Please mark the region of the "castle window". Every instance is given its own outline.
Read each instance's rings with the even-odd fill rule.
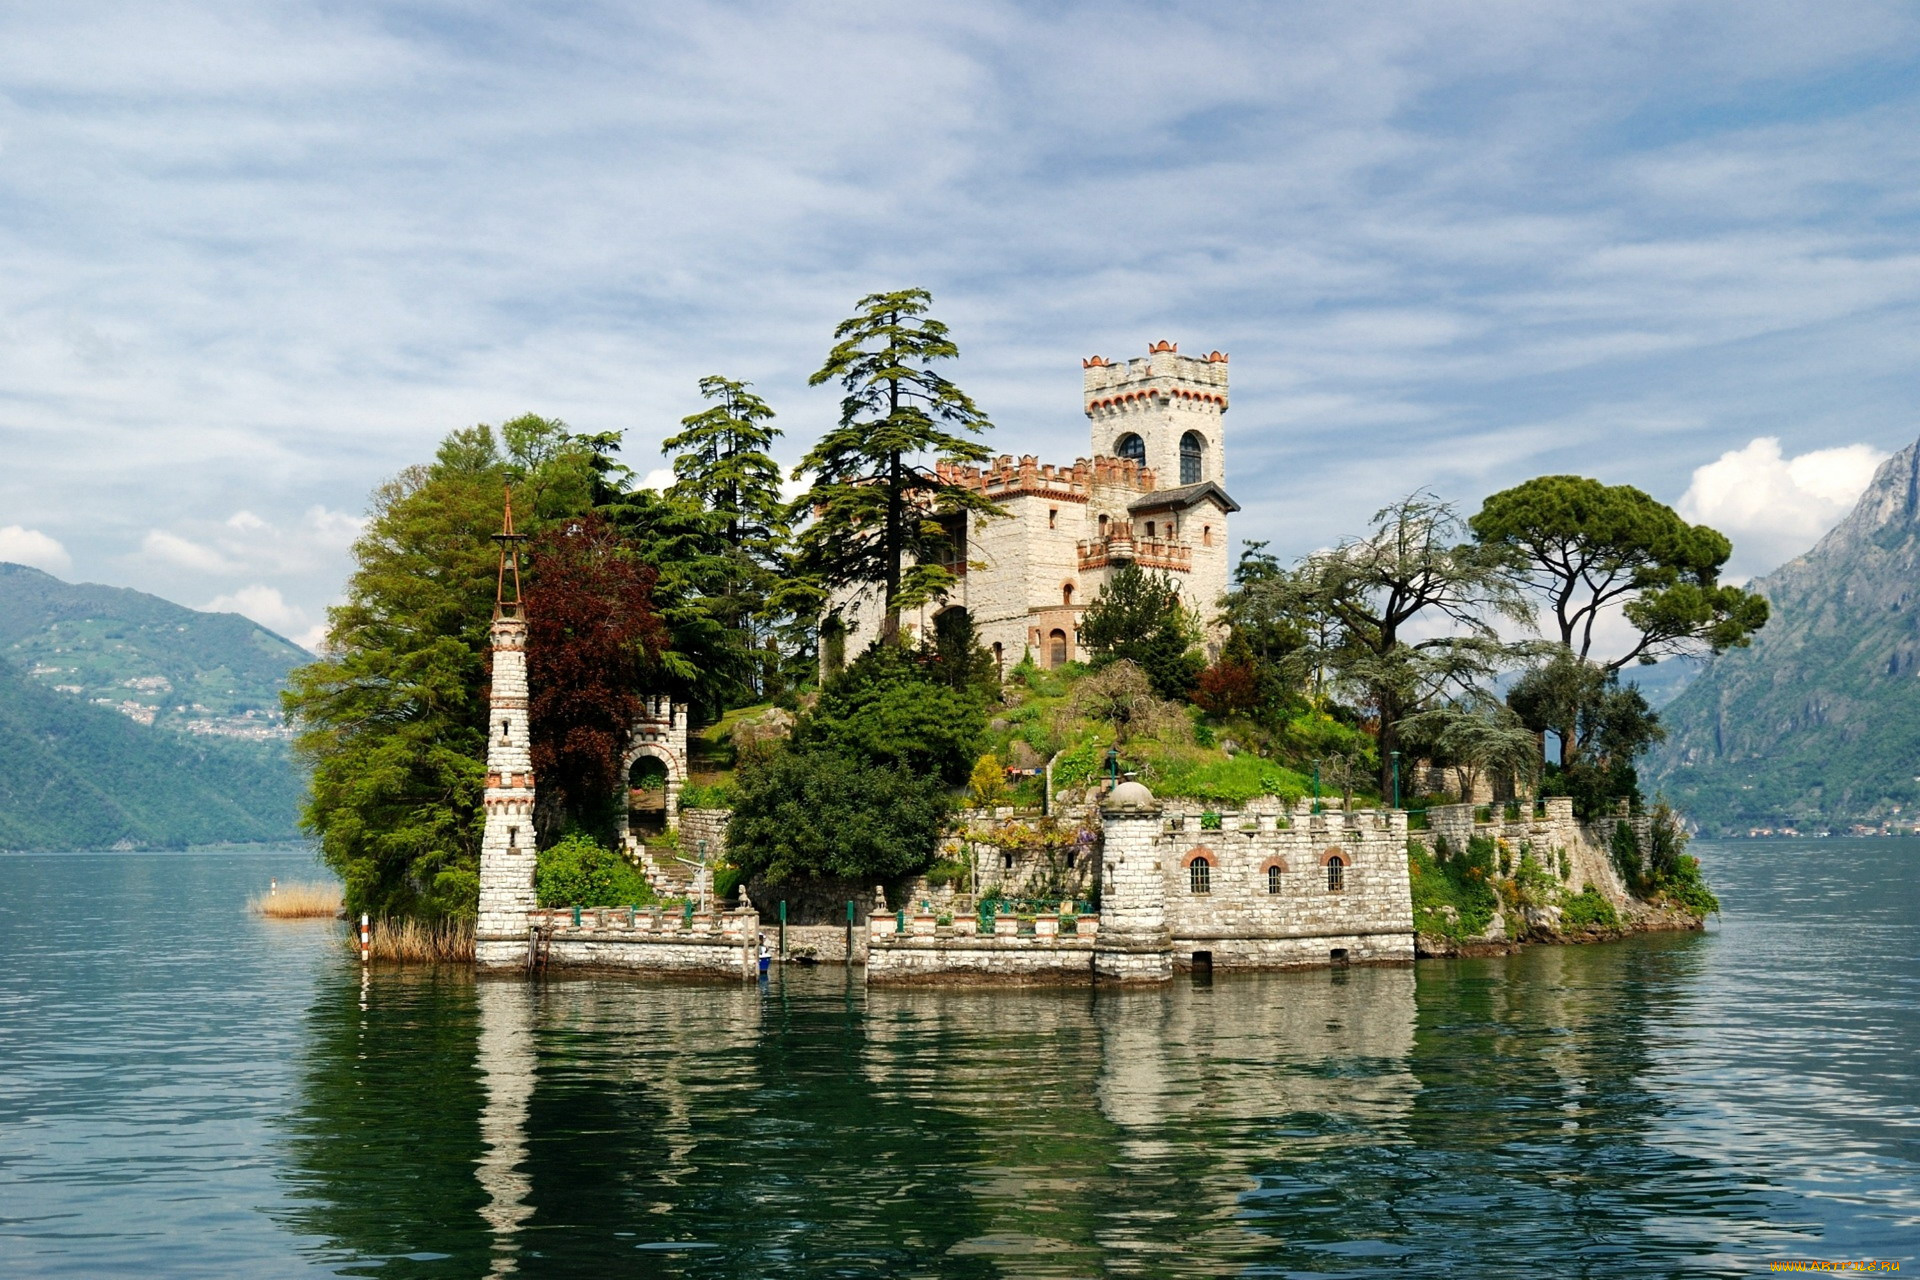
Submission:
[[[1063,667],[1068,660],[1068,637],[1063,629],[1054,629],[1049,633],[1048,642],[1049,668]]]
[[[1202,857],[1193,859],[1189,865],[1190,891],[1194,894],[1206,894],[1210,892],[1210,863],[1208,859]]]
[[[1184,485],[1197,483],[1202,480],[1203,463],[1205,442],[1198,432],[1189,431],[1182,436],[1179,447],[1180,463],[1180,483]]]
[[[1098,517],[1098,532],[1099,538],[1103,540],[1107,538],[1109,534],[1109,517],[1103,514]]]
[[[1004,654],[1002,642],[994,642],[992,646],[992,653],[997,670],[1004,670]]]
[[[1060,508],[1056,507],[1047,507],[1047,528],[1054,528],[1054,522],[1060,518]]]
[[[1073,603],[1074,587],[1072,583],[1067,583],[1062,586],[1063,605],[1070,607]]]
[[[501,723],[501,739],[503,743],[507,742],[510,738],[511,730],[511,720],[503,720]]]
[[[1143,438],[1135,433],[1127,433],[1118,440],[1115,447],[1116,454],[1119,458],[1129,460],[1144,466],[1146,461],[1146,450]]]
[[[1209,546],[1213,545],[1210,525],[1203,525],[1202,542],[1204,546]]]
[[[1146,537],[1150,539],[1156,537],[1156,526],[1155,522],[1150,521],[1146,523]]]
[[[1016,855],[1012,852],[1007,851],[1003,851],[1002,855],[1003,861],[1003,870],[1012,870],[1015,866]]]
[[[1281,890],[1281,869],[1277,866],[1272,866],[1267,869],[1266,877],[1267,881],[1267,893],[1272,894],[1278,894]]]
[[[1345,859],[1339,855],[1333,855],[1328,858],[1325,865],[1327,888],[1329,892],[1337,892],[1343,890],[1344,886]]]

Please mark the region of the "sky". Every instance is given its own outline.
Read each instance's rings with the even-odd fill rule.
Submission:
[[[1291,557],[1355,534],[1384,503],[1424,487],[1462,506],[1535,474],[1570,471],[1640,487],[1735,539],[1730,575],[1743,580],[1804,550],[1850,506],[1879,460],[1919,436],[1920,8],[1861,0],[1167,4],[763,4],[62,2],[0,9],[0,558],[246,615],[311,645],[341,589],[369,493],[456,428],[537,411],[585,431],[625,431],[625,461],[645,476],[709,372],[750,380],[777,408],[788,463],[833,419],[834,392],[805,386],[856,299],[878,289],[928,287],[963,352],[946,370],[993,417],[995,447],[1063,463],[1088,452],[1079,359],[1142,355],[1157,338],[1232,355],[1226,486],[1243,505],[1233,531]]]

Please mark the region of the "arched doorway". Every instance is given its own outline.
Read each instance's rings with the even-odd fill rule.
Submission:
[[[652,754],[641,754],[631,762],[628,772],[628,829],[635,836],[641,838],[664,834],[669,826],[668,802],[670,777],[666,761]]]
[[[1055,628],[1048,634],[1048,667],[1053,668],[1063,667],[1067,663],[1069,654],[1068,638],[1064,629]]]

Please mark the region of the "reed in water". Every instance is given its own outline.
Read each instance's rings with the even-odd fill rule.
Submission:
[[[474,924],[472,920],[431,923],[400,919],[383,919],[372,922],[370,929],[371,957],[374,961],[405,964],[470,963],[474,955]],[[359,926],[356,920],[349,929],[348,944],[357,956],[359,946]]]
[[[340,886],[329,882],[291,882],[286,884],[275,884],[268,892],[252,898],[249,905],[253,913],[273,919],[335,918],[342,912],[342,896]]]

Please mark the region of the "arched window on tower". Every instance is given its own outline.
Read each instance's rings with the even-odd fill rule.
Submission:
[[[1330,893],[1344,890],[1344,874],[1346,867],[1345,859],[1338,854],[1328,857],[1325,864],[1326,886]]]
[[[1205,442],[1198,432],[1190,431],[1182,436],[1180,443],[1180,484],[1185,485],[1199,483],[1203,478],[1203,463]]]
[[[1063,606],[1071,607],[1073,603],[1074,587],[1072,583],[1065,583],[1062,587]]]
[[[1115,446],[1116,456],[1144,465],[1146,461],[1146,451],[1143,438],[1135,433],[1127,433],[1120,437]]]
[[[1282,884],[1282,872],[1278,865],[1268,866],[1266,873],[1268,894],[1277,894],[1281,892]]]
[[[1210,894],[1210,861],[1204,857],[1196,857],[1189,863],[1190,891],[1194,894]]]

